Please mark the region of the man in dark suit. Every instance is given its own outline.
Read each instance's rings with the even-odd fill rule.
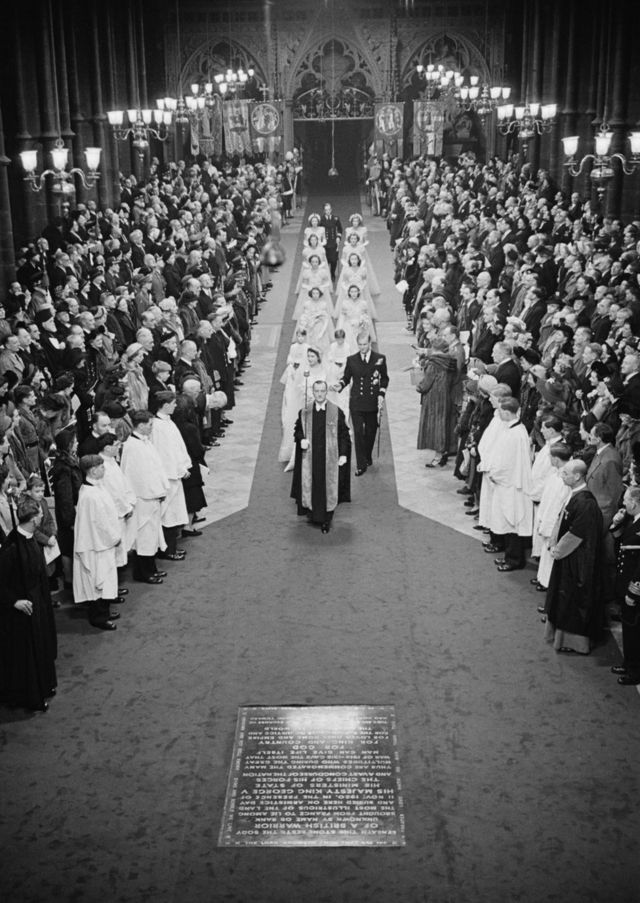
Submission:
[[[341,391],[351,382],[350,409],[353,426],[356,457],[356,476],[362,475],[372,463],[372,455],[379,423],[379,413],[382,407],[389,381],[385,356],[371,350],[371,337],[367,334],[360,334],[357,339],[359,352],[347,358],[344,374],[339,383],[331,387],[335,391]]]
[[[332,281],[335,279],[338,257],[339,245],[342,238],[343,228],[340,219],[333,215],[331,204],[328,203],[324,205],[323,215],[320,219],[320,224],[325,230],[326,237],[325,252],[330,268]]]

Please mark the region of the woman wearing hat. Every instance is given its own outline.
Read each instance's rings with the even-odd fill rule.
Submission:
[[[125,383],[127,390],[129,410],[148,410],[149,389],[142,370],[142,363],[144,356],[144,349],[140,343],[135,342],[127,347],[122,359],[125,370]]]

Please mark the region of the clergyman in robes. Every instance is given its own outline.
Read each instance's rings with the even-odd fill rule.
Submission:
[[[571,493],[555,527],[549,543],[553,563],[545,605],[546,623],[546,639],[553,643],[555,651],[588,654],[596,640],[600,638],[604,623],[605,607],[601,596],[598,564],[602,537],[602,515],[596,499],[586,486],[585,477],[588,468],[583,460],[569,460],[561,470],[561,476]]]
[[[79,492],[74,529],[73,590],[75,604],[87,602],[90,625],[105,630],[115,630],[117,626],[114,622],[120,617],[119,613],[111,611],[111,604],[124,600],[118,596],[117,549],[123,539],[117,508],[109,492],[103,484],[105,469],[101,455],[84,455],[79,461],[85,480]]]
[[[327,383],[319,379],[312,386],[314,401],[300,411],[294,430],[295,445],[295,461],[291,495],[296,500],[299,515],[307,514],[311,522],[321,525],[323,533],[328,533],[337,503],[350,501],[350,473],[349,462],[351,442],[343,411],[336,405],[327,401]]]
[[[150,440],[154,418],[149,411],[134,411],[131,415],[134,431],[123,445],[121,468],[136,495],[137,500],[132,517],[131,532],[133,539],[133,579],[153,585],[161,584],[166,573],[157,570],[155,558],[157,552],[166,548],[162,527],[162,505],[169,490],[169,483],[160,457]]]
[[[17,504],[17,526],[9,533],[0,550],[0,687],[0,701],[11,706],[21,706],[34,711],[47,711],[47,699],[55,695],[57,683],[55,664],[57,653],[57,636],[46,568],[41,547],[33,536],[43,516],[38,501],[25,496]]]

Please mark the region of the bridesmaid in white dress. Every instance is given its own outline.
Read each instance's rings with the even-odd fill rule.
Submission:
[[[374,296],[380,294],[380,287],[368,254],[367,249],[368,241],[364,239],[359,231],[349,227],[346,231],[345,239],[342,256],[342,260],[343,266],[351,253],[357,253],[361,259],[366,269],[369,289],[371,295]],[[365,233],[366,229],[362,227]]]
[[[309,345],[323,352],[327,351],[331,342],[333,327],[330,306],[327,301],[327,296],[319,287],[312,287],[308,294],[308,298],[304,303],[298,323],[298,327],[306,331]]]
[[[322,266],[319,255],[311,255],[308,268],[303,272],[301,284],[292,318],[297,321],[299,320],[302,313],[302,309],[309,295],[310,290],[314,288],[318,288],[327,301],[328,308],[330,316],[334,316],[334,309],[331,294],[331,279],[329,270],[327,266]]]
[[[320,225],[320,216],[316,213],[312,213],[308,219],[309,225],[305,228],[304,233],[305,243],[308,242],[309,237],[313,234],[317,235],[319,242],[323,247],[326,243],[326,233],[324,227]]]
[[[307,245],[303,248],[302,255],[302,264],[296,287],[296,295],[300,292],[305,276],[309,271],[310,267],[310,257],[317,256],[320,260],[320,269],[326,268],[328,274],[328,265],[324,248],[319,242],[318,235],[312,234],[309,238]]]
[[[345,339],[349,355],[356,353],[358,349],[357,342],[357,337],[360,332],[368,332],[371,336],[372,341],[377,341],[374,324],[369,315],[367,303],[361,296],[360,288],[355,283],[349,287],[346,298],[342,302],[340,315],[338,320],[337,327],[345,332]]]
[[[366,303],[369,316],[372,321],[377,320],[377,313],[369,289],[366,268],[357,253],[353,252],[348,255],[346,264],[342,267],[338,281],[335,311],[335,317],[339,318],[342,307],[350,286],[355,285],[359,288],[360,294]]]
[[[334,333],[334,340],[331,344],[326,356],[328,384],[330,386],[339,383],[344,373],[347,358],[350,352],[346,340],[346,335],[343,329],[337,328]],[[350,384],[339,393],[329,389],[327,398],[343,410],[348,424],[349,420],[349,406]]]

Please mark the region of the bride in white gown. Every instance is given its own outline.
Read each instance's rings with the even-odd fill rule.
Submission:
[[[283,397],[282,416],[283,435],[278,457],[279,462],[288,462],[285,470],[292,470],[295,454],[294,431],[295,423],[299,412],[305,404],[305,394],[308,401],[312,396],[312,385],[317,380],[327,380],[326,368],[322,363],[322,356],[319,350],[308,346],[306,354],[306,361],[302,362],[296,367],[292,367],[291,379],[287,381]]]

